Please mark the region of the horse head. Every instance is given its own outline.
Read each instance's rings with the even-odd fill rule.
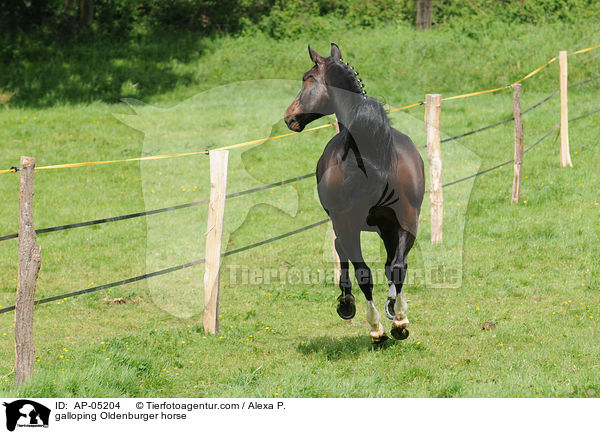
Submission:
[[[333,42],[331,48],[331,56],[323,57],[308,45],[309,56],[314,65],[310,70],[303,74],[301,90],[285,112],[284,120],[289,129],[298,132],[302,131],[307,124],[323,116],[333,114],[336,110],[336,101],[337,90],[343,90],[345,94],[350,93],[354,96],[359,95],[364,96],[365,94],[355,71],[347,63],[343,63],[340,48]]]

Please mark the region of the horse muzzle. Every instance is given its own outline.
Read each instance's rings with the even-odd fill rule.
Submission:
[[[288,116],[290,117],[285,117],[284,120],[288,128],[293,131],[297,132],[301,132],[304,128],[304,124],[300,123],[296,116]]]

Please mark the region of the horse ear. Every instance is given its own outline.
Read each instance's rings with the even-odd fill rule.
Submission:
[[[322,59],[324,58],[315,51],[311,47],[309,43],[308,48],[310,58],[315,64],[322,63],[324,59]]]
[[[342,59],[342,55],[340,50],[338,46],[334,43],[331,43],[331,57],[337,60],[341,60]]]

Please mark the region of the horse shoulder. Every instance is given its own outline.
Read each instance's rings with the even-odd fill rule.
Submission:
[[[323,182],[329,185],[334,185],[343,181],[343,173],[341,168],[343,148],[343,139],[338,132],[327,144],[317,164],[317,181],[320,185]]]

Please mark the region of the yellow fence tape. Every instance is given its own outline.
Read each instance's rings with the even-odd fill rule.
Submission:
[[[195,155],[208,153],[208,151],[195,151],[197,152],[177,153],[151,156],[116,160],[112,160],[89,162],[71,163],[47,166],[36,167],[37,170],[59,169],[118,163],[161,159]],[[447,101],[466,98],[484,94],[497,92],[511,87],[535,75],[558,59],[554,57],[546,63],[528,74],[519,80],[509,85],[497,88],[480,91],[459,95],[443,98],[442,101]],[[264,138],[243,142],[214,149],[212,150],[227,150],[239,148],[268,141],[279,139],[300,133],[296,132],[293,132],[285,134]],[[388,113],[404,110],[424,104],[421,100],[419,102],[401,107],[388,110]],[[584,53],[595,49],[600,48],[600,44],[589,47],[567,54],[574,55]],[[336,124],[327,124],[307,129],[303,132],[307,132],[334,126]],[[14,168],[5,170],[0,170],[0,174],[15,172]]]

